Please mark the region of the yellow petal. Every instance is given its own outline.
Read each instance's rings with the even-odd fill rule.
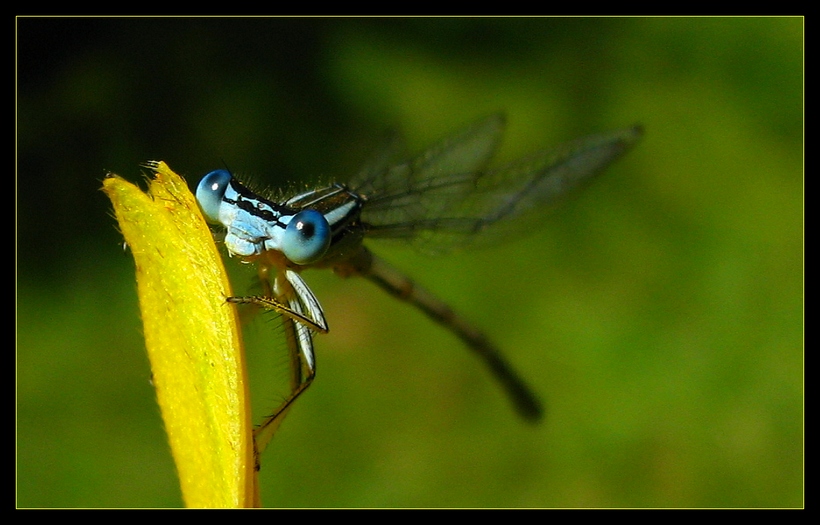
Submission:
[[[258,502],[245,361],[235,308],[224,300],[232,292],[223,264],[210,232],[184,180],[160,161],[147,164],[155,173],[147,193],[112,173],[104,180],[103,190],[112,201],[119,226],[135,258],[139,299],[147,349],[158,400],[179,476],[184,502],[189,507],[254,507]]]

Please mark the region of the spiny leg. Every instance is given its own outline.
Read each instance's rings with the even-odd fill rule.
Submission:
[[[245,297],[229,297],[228,302],[239,304],[252,304],[282,313],[281,320],[286,339],[291,372],[290,376],[290,394],[270,415],[266,416],[261,424],[253,430],[257,456],[262,453],[272,438],[293,403],[311,384],[315,376],[315,364],[308,363],[304,357],[306,352],[312,354],[312,330],[321,331],[326,331],[297,311],[273,299],[260,296],[249,296]]]
[[[259,457],[270,441],[293,403],[311,384],[315,376],[315,364],[312,339],[314,332],[325,333],[329,330],[318,301],[298,274],[286,269],[276,275],[273,287],[268,277],[268,268],[261,265],[259,272],[265,296],[228,297],[228,302],[239,304],[252,304],[262,308],[280,313],[288,350],[291,371],[290,386],[290,394],[254,431],[254,440],[257,470],[259,466]]]
[[[264,296],[237,296],[226,298],[227,302],[238,304],[252,304],[267,310],[275,311],[283,315],[284,318],[288,318],[306,326],[311,329],[317,332],[324,333],[328,331],[326,327],[318,323],[293,307],[291,307],[276,299]]]
[[[310,338],[309,334],[300,333],[305,327],[287,317],[283,317],[282,322],[286,337],[291,367],[291,393],[270,415],[266,416],[260,425],[254,429],[254,437],[257,454],[262,454],[287,414],[290,408],[296,400],[311,384],[315,377],[316,369],[307,365],[304,361],[298,342],[300,338],[306,336]]]

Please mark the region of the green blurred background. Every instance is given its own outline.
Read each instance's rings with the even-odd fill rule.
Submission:
[[[799,18],[368,18],[187,19],[17,18],[17,350],[16,355],[17,505],[24,507],[160,507],[181,505],[181,497],[154,397],[141,333],[133,266],[99,186],[107,170],[138,182],[144,160],[163,160],[194,184],[203,173],[224,166],[269,185],[351,176],[389,127],[402,128],[413,151],[491,111],[505,110],[509,124],[501,160],[583,135],[641,121],[647,129],[644,141],[609,172],[521,239],[495,248],[432,259],[391,244],[372,247],[486,329],[548,404],[548,418],[536,427],[519,421],[486,371],[452,336],[368,283],[312,272],[304,274],[325,307],[332,333],[317,338],[318,375],[262,459],[262,503],[282,507],[696,507],[799,506],[803,505],[803,20]],[[287,361],[274,317],[248,324],[248,357],[257,416],[276,405],[287,377]],[[240,294],[248,285],[245,273],[231,261]]]

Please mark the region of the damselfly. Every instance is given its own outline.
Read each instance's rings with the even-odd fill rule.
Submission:
[[[485,335],[437,298],[371,252],[362,242],[368,238],[402,238],[425,250],[438,253],[478,242],[492,232],[510,232],[512,228],[532,229],[526,219],[601,171],[639,140],[642,128],[635,126],[570,142],[497,168],[488,168],[504,128],[504,117],[494,114],[408,160],[398,160],[400,142],[394,139],[347,184],[331,184],[280,200],[266,199],[246,188],[228,170],[216,170],[203,177],[195,194],[206,219],[227,229],[224,242],[229,254],[257,263],[263,289],[262,295],[229,298],[229,302],[253,304],[280,313],[291,357],[291,394],[254,432],[260,453],[289,408],[314,380],[316,368],[312,336],[330,330],[320,304],[300,274],[307,268],[330,268],[342,276],[364,276],[396,297],[416,307],[456,335],[483,360],[507,392],[518,412],[526,419],[537,420],[543,415],[540,402]]]

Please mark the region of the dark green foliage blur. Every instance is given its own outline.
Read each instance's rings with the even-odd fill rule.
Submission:
[[[390,129],[400,128],[414,151],[486,114],[503,109],[509,120],[502,161],[575,137],[641,122],[647,133],[637,148],[543,222],[498,247],[431,259],[390,243],[371,247],[485,329],[546,402],[549,416],[537,427],[518,420],[490,376],[451,335],[367,283],[309,271],[305,276],[324,306],[332,332],[316,338],[318,379],[296,405],[265,455],[261,475],[263,504],[280,507],[794,507],[803,505],[803,19],[785,18],[56,18],[16,19],[17,96],[16,101],[16,437],[17,505],[23,507],[161,507],[182,505],[178,485],[153,393],[141,332],[133,265],[100,187],[107,170],[139,182],[145,160],[163,160],[194,185],[206,171],[226,167],[272,189],[350,177]],[[248,357],[257,419],[281,400],[287,380],[287,360],[275,316],[260,316],[247,324]],[[249,269],[229,260],[239,294],[253,287]]]

